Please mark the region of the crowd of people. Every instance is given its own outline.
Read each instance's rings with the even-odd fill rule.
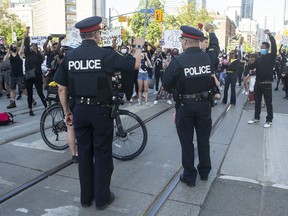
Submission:
[[[110,185],[113,169],[112,150],[113,128],[113,119],[110,115],[111,101],[113,94],[113,78],[116,73],[121,82],[116,85],[125,95],[128,106],[133,104],[149,106],[149,88],[154,90],[154,106],[163,99],[170,105],[175,104],[175,123],[182,150],[182,162],[184,170],[180,177],[180,181],[191,187],[195,187],[197,172],[202,180],[206,181],[212,168],[210,157],[211,107],[217,105],[217,100],[222,100],[222,104],[229,104],[236,107],[236,86],[243,87],[243,93],[255,107],[254,118],[247,123],[254,124],[260,121],[261,107],[264,103],[267,108],[267,115],[264,127],[269,128],[272,124],[273,117],[272,96],[272,85],[273,79],[277,79],[276,92],[282,82],[285,93],[284,99],[288,99],[288,56],[285,50],[280,47],[278,58],[275,40],[269,30],[264,30],[270,40],[271,45],[267,42],[262,43],[260,53],[243,54],[236,49],[225,52],[220,52],[218,40],[214,32],[215,27],[211,24],[206,24],[205,29],[207,36],[199,29],[187,26],[181,26],[182,35],[179,39],[183,52],[176,48],[165,49],[160,46],[155,46],[139,38],[134,39],[135,45],[122,44],[118,48],[113,39],[112,47],[103,48],[98,46],[101,37],[100,30],[101,17],[93,16],[76,23],[75,27],[79,29],[82,43],[79,47],[68,52],[60,46],[64,37],[59,37],[57,42],[49,35],[41,50],[35,43],[30,43],[29,28],[27,28],[22,44],[13,43],[0,46],[2,56],[0,60],[0,97],[5,97],[2,92],[5,90],[10,101],[6,109],[12,109],[16,107],[16,100],[21,99],[22,94],[27,95],[27,103],[30,116],[34,116],[33,107],[36,103],[33,97],[33,85],[45,109],[49,104],[44,94],[45,89],[49,91],[49,82],[54,81],[59,84],[58,94],[65,116],[65,120],[67,127],[67,140],[75,162],[79,163],[79,171],[81,194],[81,203],[83,207],[89,207],[95,199],[97,209],[103,210],[114,200],[115,196],[110,190]],[[194,155],[193,134],[196,128],[199,163],[195,168],[194,161]]]

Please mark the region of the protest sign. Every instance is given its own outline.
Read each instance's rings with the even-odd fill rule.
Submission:
[[[181,37],[181,31],[179,30],[165,30],[164,35],[164,43],[163,48],[168,48],[172,49],[175,48],[179,49],[183,48],[181,46],[180,40],[179,42],[179,37]]]
[[[37,44],[38,47],[43,47],[44,44],[47,39],[47,36],[31,36],[30,39],[30,43],[34,43]]]
[[[121,29],[113,29],[115,30],[110,30],[102,31],[101,36],[102,41],[103,45],[103,47],[107,46],[111,46],[112,45],[112,41],[113,37],[116,37],[117,39],[116,43],[119,47],[122,43],[121,34]]]

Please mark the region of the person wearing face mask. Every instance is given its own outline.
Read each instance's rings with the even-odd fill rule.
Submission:
[[[163,59],[165,58],[165,54],[162,51],[161,47],[157,47],[157,48],[152,59],[153,64],[154,68],[155,87],[156,92],[155,90],[154,94],[157,94],[159,90],[159,84],[161,77],[163,73]]]
[[[261,56],[253,62],[249,62],[249,69],[251,70],[256,69],[256,79],[254,87],[255,111],[254,115],[254,119],[248,121],[248,124],[252,124],[259,123],[260,119],[261,109],[261,102],[262,96],[264,96],[267,112],[266,121],[264,125],[265,129],[271,127],[273,118],[272,94],[273,70],[275,64],[277,53],[277,48],[275,39],[267,28],[263,33],[267,34],[270,40],[271,44],[271,53],[268,53],[270,46],[269,42],[262,42],[261,49]]]
[[[3,60],[4,61],[10,61],[11,68],[10,81],[10,102],[8,106],[7,105],[7,109],[15,108],[16,106],[15,97],[16,99],[16,86],[17,84],[19,88],[26,96],[25,78],[24,80],[23,68],[24,48],[23,42],[20,48],[19,50],[16,43],[12,43],[10,47],[10,49],[5,56]]]
[[[163,72],[165,72],[165,71],[169,65],[171,61],[172,57],[171,50],[168,50],[166,53],[166,59],[163,59]],[[163,84],[158,92],[154,102],[154,105],[158,104],[159,99],[162,97],[165,91],[164,86],[163,88]],[[172,105],[172,100],[171,102],[172,96],[172,95],[168,93],[167,96],[167,104]]]
[[[128,105],[131,105],[133,91],[133,87],[135,74],[134,70],[132,70],[121,74],[122,79],[122,86],[121,88],[125,94]],[[129,53],[129,49],[126,45],[122,45],[120,48],[120,50],[121,54],[127,58],[135,58]]]

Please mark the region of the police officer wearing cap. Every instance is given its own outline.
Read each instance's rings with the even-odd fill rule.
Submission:
[[[141,61],[141,49],[145,41],[139,38],[135,39],[136,49],[134,57],[128,59],[117,53],[112,49],[105,49],[98,46],[100,38],[100,24],[102,21],[102,17],[93,16],[76,23],[75,27],[79,29],[82,40],[82,44],[78,47],[68,52],[61,63],[56,72],[54,79],[60,86],[58,91],[60,100],[64,111],[66,124],[70,125],[74,125],[78,148],[79,162],[79,173],[81,194],[80,199],[82,207],[88,207],[92,204],[92,200],[95,199],[96,208],[103,211],[114,199],[114,195],[110,190],[111,177],[113,170],[112,150],[113,130],[113,120],[110,116],[110,104],[112,96],[112,73],[117,70],[126,71],[130,71],[134,69],[138,69]],[[68,93],[73,103],[73,107],[71,110],[68,103]]]
[[[200,175],[201,180],[207,180],[211,167],[209,139],[212,125],[209,92],[211,78],[212,68],[218,56],[220,50],[217,37],[214,33],[214,26],[211,24],[205,24],[205,30],[209,33],[210,43],[206,52],[202,51],[199,46],[199,41],[204,35],[201,31],[195,28],[187,26],[181,26],[182,34],[180,38],[184,52],[178,56],[172,59],[163,76],[163,86],[168,92],[172,92],[176,101],[176,127],[182,150],[182,165],[184,169],[183,174],[180,175],[180,181],[191,187],[194,187],[197,175],[197,168]],[[196,130],[199,162],[196,170],[194,164],[194,146],[193,142],[194,134],[194,129]]]

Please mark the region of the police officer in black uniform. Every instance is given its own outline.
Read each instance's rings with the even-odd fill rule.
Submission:
[[[202,180],[207,180],[211,168],[209,139],[212,125],[209,92],[211,78],[212,68],[218,57],[219,50],[218,40],[214,33],[214,26],[211,24],[205,24],[205,30],[209,33],[210,43],[206,52],[202,51],[199,46],[199,41],[204,35],[201,31],[195,28],[187,26],[181,26],[182,34],[180,38],[184,52],[172,60],[165,72],[163,76],[163,87],[169,92],[173,92],[174,98],[176,102],[176,126],[182,149],[182,164],[185,171],[180,176],[180,181],[191,187],[194,187],[197,175],[197,170],[194,165],[194,151],[193,138],[194,128],[196,129],[199,160],[198,171]]]
[[[79,162],[79,172],[81,195],[81,203],[83,207],[88,207],[92,204],[92,200],[95,199],[96,209],[103,210],[114,200],[114,195],[110,190],[111,177],[113,170],[112,150],[113,130],[113,120],[110,116],[111,109],[110,107],[112,95],[112,78],[113,72],[118,70],[125,71],[130,71],[134,69],[138,69],[141,61],[141,50],[144,43],[142,39],[135,39],[136,47],[135,58],[126,58],[117,53],[112,49],[105,49],[98,46],[100,38],[100,24],[102,21],[102,17],[93,16],[76,23],[75,27],[80,30],[80,35],[83,41],[80,47],[74,49],[67,53],[57,70],[54,79],[59,85],[59,97],[64,111],[66,124],[70,125],[74,125],[78,148]],[[70,110],[68,102],[68,92],[74,108]]]

